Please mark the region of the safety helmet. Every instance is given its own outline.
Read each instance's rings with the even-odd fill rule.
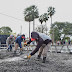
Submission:
[[[10,35],[10,38],[14,37],[12,36],[14,35]]]

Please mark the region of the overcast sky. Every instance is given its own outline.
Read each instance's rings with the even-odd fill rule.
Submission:
[[[18,33],[16,34],[20,33],[21,29],[21,25],[22,27],[22,33],[26,34],[28,37],[29,31],[29,23],[25,21],[24,20],[24,14],[23,13],[25,12],[23,12],[25,8],[26,8],[32,5],[36,5],[38,9],[39,13],[39,15],[40,15],[47,12],[48,7],[50,6],[54,7],[56,12],[55,13],[53,16],[53,23],[57,21],[60,22],[67,22],[65,21],[70,22],[72,22],[72,7],[71,9],[72,5],[72,1],[70,0],[0,0],[0,27],[5,26],[9,26],[13,31],[14,32]],[[48,29],[49,29],[51,24],[50,19],[49,17],[49,20],[47,22]],[[40,25],[39,21],[37,20],[39,19],[35,20],[35,27],[39,25]],[[31,21],[31,32],[33,29],[33,24]],[[43,24],[45,24],[44,22]]]

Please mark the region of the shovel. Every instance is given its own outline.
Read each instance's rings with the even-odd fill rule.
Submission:
[[[27,55],[24,56],[24,59],[27,59],[28,53],[29,53],[28,48],[28,46],[26,46],[27,50]]]

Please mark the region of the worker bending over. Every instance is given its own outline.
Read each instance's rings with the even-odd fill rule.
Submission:
[[[41,62],[45,63],[47,55],[48,50],[51,46],[51,43],[52,41],[50,37],[43,33],[36,32],[32,32],[31,34],[31,38],[27,44],[30,44],[32,41],[36,40],[37,44],[36,48],[31,52],[27,58],[29,58],[33,55],[38,51],[39,51],[39,53],[37,58],[40,59],[42,53],[43,55],[43,61]]]
[[[15,41],[15,47],[14,54],[16,54],[16,50],[17,50],[19,46],[20,48],[20,54],[22,54],[22,50],[23,50],[21,42],[24,40],[25,40],[25,35],[24,34],[19,36],[18,36]]]
[[[14,43],[15,39],[13,35],[11,35],[7,38],[6,42],[7,46],[7,51],[12,51],[12,44]]]

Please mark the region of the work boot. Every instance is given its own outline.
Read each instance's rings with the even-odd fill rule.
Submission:
[[[41,55],[38,55],[37,59],[40,59]]]
[[[14,51],[14,55],[16,55],[16,51]]]
[[[23,54],[22,49],[20,52],[20,55]]]
[[[9,50],[12,51],[12,49]]]
[[[42,63],[45,63],[46,59],[46,57],[43,57],[43,59]]]
[[[9,52],[9,49],[6,50]]]

